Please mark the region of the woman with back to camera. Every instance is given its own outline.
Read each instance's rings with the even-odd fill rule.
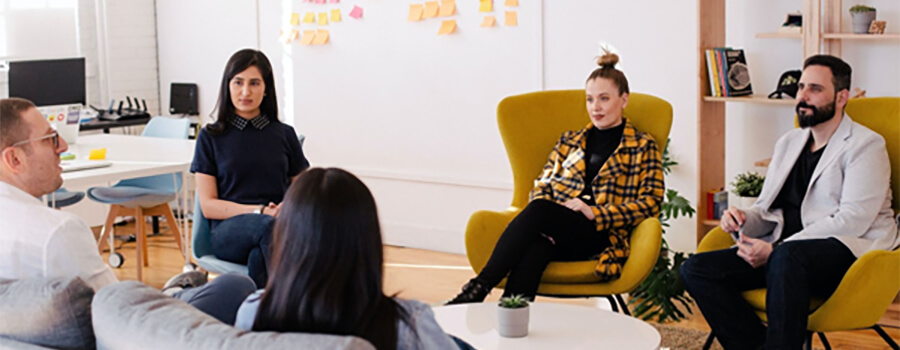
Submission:
[[[635,129],[622,115],[628,102],[629,88],[625,75],[615,67],[619,57],[605,50],[596,68],[587,79],[585,86],[586,106],[591,121],[584,129],[563,133],[550,155],[530,195],[530,202],[509,224],[499,239],[486,266],[476,277],[470,280],[448,304],[482,302],[488,294],[504,278],[508,278],[503,296],[520,295],[534,299],[543,273],[550,261],[599,260],[594,273],[602,281],[617,279],[629,254],[629,237],[632,229],[644,219],[658,216],[663,197],[664,186],[660,152],[652,137]]]
[[[237,52],[228,60],[222,77],[214,121],[201,130],[198,136],[191,172],[195,173],[198,195],[204,216],[210,220],[210,242],[215,256],[226,261],[247,265],[249,275],[260,289],[268,281],[266,264],[271,231],[285,192],[293,179],[310,165],[303,154],[297,135],[292,127],[279,121],[274,78],[271,63],[261,51],[245,49]]]
[[[446,334],[436,322],[429,306],[417,301],[387,297],[383,291],[383,247],[376,205],[368,188],[355,176],[341,169],[312,168],[304,172],[288,190],[273,233],[271,277],[266,288],[248,296],[237,313],[236,327],[256,331],[299,332],[357,336],[368,341],[378,349],[457,349],[457,340]],[[460,347],[468,348],[466,343],[460,342]]]

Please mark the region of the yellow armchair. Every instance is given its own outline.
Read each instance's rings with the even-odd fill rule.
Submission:
[[[508,224],[528,203],[528,196],[533,186],[533,182],[540,172],[556,142],[564,131],[582,129],[590,120],[586,111],[584,90],[562,90],[537,92],[507,97],[500,102],[497,112],[499,129],[511,164],[514,182],[513,198],[510,208],[500,212],[483,210],[475,213],[469,219],[466,230],[466,245],[468,261],[476,273],[481,271],[487,262],[500,236]],[[537,294],[545,296],[574,297],[604,296],[609,299],[614,311],[618,311],[620,305],[624,313],[629,313],[624,301],[619,295],[634,290],[649,274],[656,262],[661,247],[662,229],[659,221],[655,218],[645,220],[633,230],[630,239],[631,253],[618,280],[602,283],[593,273],[597,261],[569,262],[554,262],[549,264],[543,275]],[[653,136],[661,151],[665,148],[672,121],[672,106],[667,102],[651,95],[631,93],[624,114],[635,128]]]
[[[807,329],[818,334],[827,350],[831,348],[823,332],[872,328],[894,349],[898,349],[898,345],[876,324],[900,289],[900,250],[888,251],[877,250],[863,254],[849,269],[836,290],[827,300],[813,299],[811,303]],[[888,98],[873,98],[853,99],[849,101],[845,111],[853,120],[881,134],[885,140],[891,166],[891,185],[895,214],[900,208],[900,98],[890,97]],[[718,227],[706,234],[697,247],[698,253],[730,248],[734,243],[732,236]],[[766,321],[766,289],[758,289],[745,292],[743,296],[754,309],[761,320]],[[711,343],[712,334],[707,343]]]

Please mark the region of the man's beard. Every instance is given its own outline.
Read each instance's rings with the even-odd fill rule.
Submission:
[[[810,128],[830,120],[835,116],[836,99],[829,104],[827,104],[820,109],[815,106],[810,105],[803,101],[798,102],[795,108],[798,118],[798,123],[801,128]],[[811,110],[811,114],[805,115],[801,112],[801,108],[807,108]]]

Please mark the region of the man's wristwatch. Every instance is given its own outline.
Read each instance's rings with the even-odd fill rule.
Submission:
[[[252,212],[255,214],[263,214],[263,212],[266,206],[264,205],[260,205],[260,206]]]

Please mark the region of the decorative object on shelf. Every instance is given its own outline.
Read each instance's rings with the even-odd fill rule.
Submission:
[[[684,313],[674,304],[677,300],[688,313],[692,313],[690,305],[693,301],[686,295],[685,289],[679,274],[680,265],[689,257],[683,252],[674,252],[670,250],[664,235],[662,241],[661,250],[656,263],[648,276],[635,290],[630,293],[629,304],[635,317],[645,320],[654,320],[660,323],[671,322],[676,322],[685,318]],[[673,189],[667,189],[665,200],[662,204],[659,219],[664,231],[670,226],[669,221],[680,216],[693,217],[695,210],[687,199],[680,195],[678,191]],[[672,167],[679,164],[672,159],[668,149],[671,142],[667,142],[662,154],[662,165],[664,174],[669,175]]]
[[[735,181],[731,183],[733,193],[737,195],[741,198],[740,208],[748,208],[755,203],[762,189],[766,177],[754,172],[747,172],[745,173],[739,174],[735,177]]]
[[[784,23],[778,28],[777,32],[787,34],[802,34],[802,15],[799,11],[795,13],[789,13],[786,15],[786,19]]]
[[[849,98],[865,98],[866,96],[866,90],[862,90],[858,87],[853,89],[853,95]]]
[[[767,98],[774,99],[781,99],[783,93],[789,96],[794,99],[798,90],[798,83],[802,72],[799,70],[791,70],[783,73],[779,79],[775,91],[769,94]]]
[[[508,338],[519,338],[528,335],[529,315],[529,301],[521,295],[514,295],[512,296],[499,299],[497,328],[499,335]]]
[[[881,21],[873,20],[870,25],[868,31],[869,34],[884,34],[884,33],[886,26],[886,21]]]
[[[876,18],[876,8],[859,4],[851,7],[850,10],[852,22],[853,33],[858,34],[868,34],[870,25]]]
[[[742,49],[725,50],[725,61],[726,67],[728,88],[729,96],[743,96],[752,94],[752,88],[749,70],[744,53]]]

